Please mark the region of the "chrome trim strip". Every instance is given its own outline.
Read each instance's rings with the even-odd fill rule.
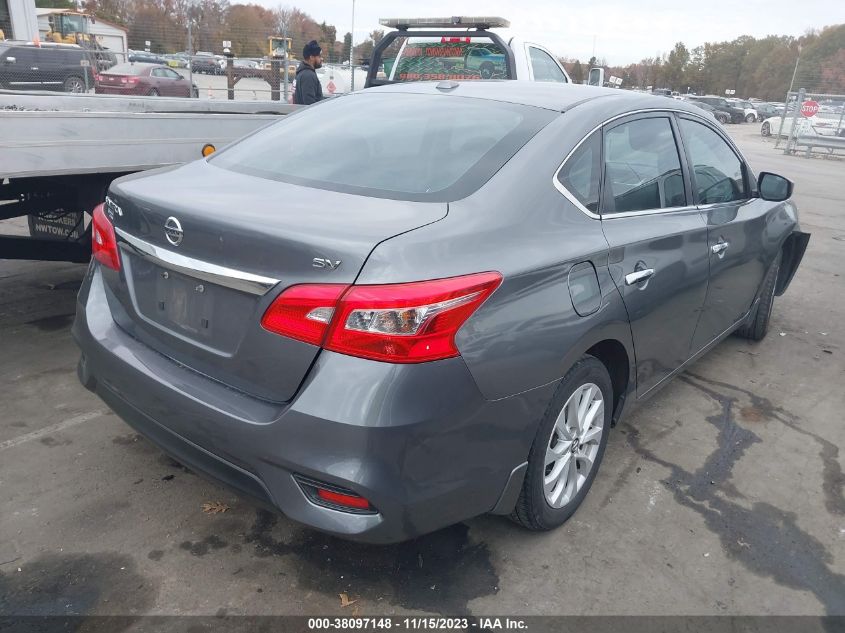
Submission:
[[[592,219],[602,219],[601,215],[590,211],[558,180],[559,172],[575,151],[594,133],[609,123],[621,118],[644,113],[677,113],[700,119],[706,122],[710,122],[708,118],[697,113],[682,109],[670,108],[650,108],[631,111],[616,115],[598,124],[586,134],[582,138],[565,157],[553,175],[553,184],[558,191],[571,202],[583,213]],[[698,208],[694,205],[690,205],[683,207],[676,207],[661,209],[655,209],[606,215],[603,219],[630,217],[634,215],[640,215],[671,212]],[[739,156],[747,166],[747,161],[740,152]],[[731,141],[730,146],[737,148]]]
[[[119,243],[120,247],[142,258],[185,275],[258,296],[264,295],[279,282],[279,280],[221,266],[175,253],[135,237],[120,228],[115,227],[116,235],[120,238]]]
[[[644,215],[654,215],[685,211],[698,211],[699,209],[694,204],[681,207],[671,207],[656,209],[648,209],[608,214],[601,217],[606,221]]]

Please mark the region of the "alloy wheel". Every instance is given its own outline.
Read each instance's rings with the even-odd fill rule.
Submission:
[[[564,405],[556,420],[547,446],[543,481],[544,495],[547,503],[554,508],[561,508],[570,502],[580,491],[595,463],[602,437],[604,422],[604,399],[600,388],[592,383],[587,383],[576,389]]]

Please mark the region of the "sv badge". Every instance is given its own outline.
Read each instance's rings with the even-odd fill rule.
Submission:
[[[312,266],[316,268],[335,270],[342,264],[341,260],[332,260],[325,258],[314,258],[312,261]]]

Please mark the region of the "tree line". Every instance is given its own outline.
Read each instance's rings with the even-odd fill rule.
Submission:
[[[731,41],[707,43],[690,49],[681,41],[667,54],[660,54],[626,65],[610,66],[594,58],[582,63],[579,59],[561,58],[574,82],[582,82],[592,66],[605,66],[606,76],[622,77],[624,88],[668,88],[684,93],[724,95],[726,90],[734,90],[737,96],[782,101],[795,74],[794,87],[816,92],[845,94],[845,23],[810,32],[798,37],[773,35],[763,38],[742,36]],[[305,43],[313,39],[321,43],[324,57],[329,63],[349,60],[353,36],[348,32],[339,40],[336,26],[319,22],[297,7],[266,8],[256,4],[232,4],[227,0],[82,0],[86,13],[128,28],[129,48],[144,49],[148,40],[152,52],[165,53],[184,51],[188,48],[187,32],[190,25],[193,52],[200,50],[221,53],[223,40],[230,40],[235,56],[258,57],[268,54],[268,37],[286,35],[292,39],[292,53],[298,58]],[[384,35],[383,31],[375,30],[355,45],[354,58],[358,63],[370,57],[375,43]],[[37,6],[64,6],[75,8],[75,0],[36,0]]]
[[[742,36],[730,41],[707,43],[690,49],[681,41],[667,54],[643,59],[639,62],[620,66],[608,66],[600,59],[592,58],[583,65],[579,59],[561,58],[572,78],[576,83],[585,80],[590,68],[597,65],[605,67],[605,75],[621,77],[626,88],[667,88],[685,93],[726,95],[726,90],[734,90],[737,97],[782,101],[791,85],[797,90],[804,87],[809,92],[832,94],[845,94],[845,23],[807,32],[804,36],[770,36],[758,39],[750,36]]]

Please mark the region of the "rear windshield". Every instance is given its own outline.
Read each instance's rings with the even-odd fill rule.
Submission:
[[[364,92],[329,100],[301,111],[231,146],[209,160],[216,166],[256,176],[315,187],[378,197],[412,200],[447,201],[464,197],[482,185],[556,114],[548,110],[487,100],[451,96]]]
[[[102,72],[101,74],[140,76],[143,74],[146,67],[131,63],[121,63],[123,64],[118,64]]]
[[[392,81],[449,80],[510,79],[505,51],[488,37],[482,36],[444,36],[438,39],[409,37],[397,38],[383,55],[385,77]],[[397,55],[391,59],[389,52],[398,48]]]

